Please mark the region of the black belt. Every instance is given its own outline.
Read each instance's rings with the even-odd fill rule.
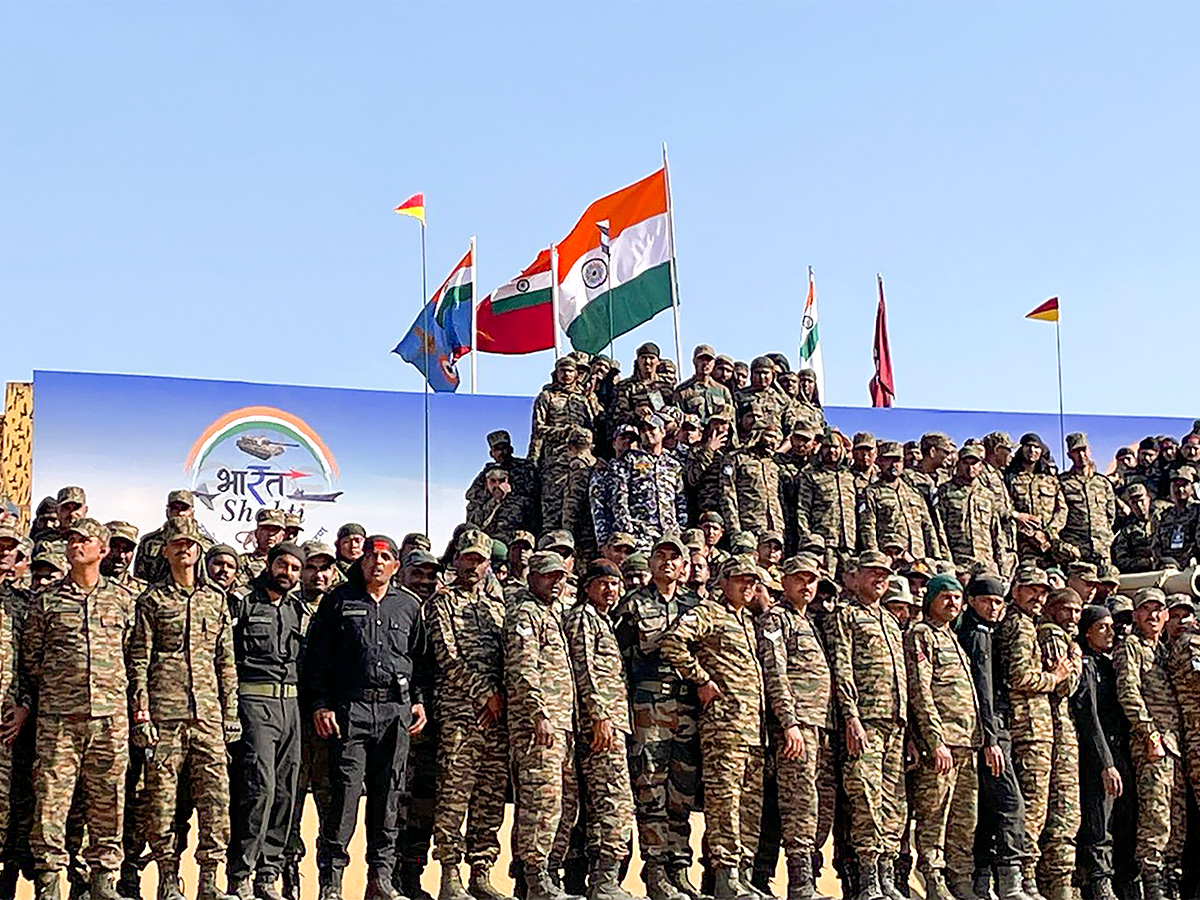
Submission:
[[[389,702],[401,702],[404,698],[399,688],[391,686],[379,688],[364,688],[359,691],[358,695],[355,699],[364,702],[384,703]]]

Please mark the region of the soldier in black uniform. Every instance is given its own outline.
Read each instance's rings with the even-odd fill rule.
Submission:
[[[968,587],[969,605],[964,611],[958,637],[969,658],[977,694],[979,719],[983,737],[979,763],[979,813],[974,848],[975,869],[973,890],[976,897],[989,897],[993,865],[998,876],[1000,900],[1029,900],[1022,892],[1020,867],[1024,837],[1024,802],[1012,760],[1009,726],[1011,711],[1007,688],[1000,670],[998,656],[993,647],[993,632],[1004,611],[1004,586],[995,575],[981,575],[973,579]],[[958,897],[964,888],[951,884],[951,891]]]
[[[244,589],[236,591],[230,601],[239,687],[239,712],[244,738],[233,746],[234,763],[231,767],[232,829],[227,870],[230,892],[243,900],[282,900],[276,882],[282,871],[294,809],[301,749],[298,700],[298,664],[303,637],[304,603],[296,591],[305,555],[296,545],[282,542],[269,550],[266,569]]]
[[[426,723],[425,707],[429,669],[425,630],[416,596],[392,582],[400,566],[398,549],[391,537],[376,535],[367,538],[359,570],[351,570],[351,579],[326,596],[311,624],[306,655],[306,690],[312,697],[314,724],[319,738],[335,739],[330,752],[332,792],[329,814],[322,827],[319,861],[322,900],[340,900],[342,874],[349,861],[348,847],[356,826],[359,797],[366,791],[367,860],[368,876],[365,900],[399,900],[391,882],[401,817],[401,792],[404,785],[410,735],[420,734]]]

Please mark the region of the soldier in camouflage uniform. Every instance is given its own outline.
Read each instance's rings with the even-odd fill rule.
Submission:
[[[861,553],[845,580],[850,596],[836,611],[833,672],[835,693],[844,725],[847,758],[843,772],[843,784],[850,812],[850,842],[858,858],[859,900],[901,900],[894,881],[894,864],[907,817],[903,768],[904,728],[907,717],[907,680],[900,629],[895,617],[880,605],[892,570],[887,557],[875,550]]]
[[[563,527],[563,503],[569,467],[568,440],[572,427],[582,427],[590,433],[594,425],[593,409],[586,396],[575,383],[578,371],[574,360],[562,356],[556,363],[551,382],[538,394],[534,401],[528,459],[538,467],[541,483],[542,529],[550,530]]]
[[[16,584],[16,570],[22,556],[28,555],[31,543],[9,527],[0,525],[0,557],[6,565],[0,576],[0,847],[5,847],[10,834],[10,813],[15,823],[21,811],[12,802],[15,792],[14,767],[17,741],[23,738],[32,700],[20,689],[18,663],[23,619],[29,595]],[[6,861],[6,874],[11,866],[12,891],[15,895],[17,866],[14,861]]]
[[[1005,479],[1012,499],[1017,551],[1020,561],[1042,565],[1052,562],[1052,549],[1057,546],[1060,532],[1067,519],[1066,502],[1059,481],[1051,471],[1046,446],[1036,433],[1028,433],[1022,436],[1018,451],[1010,461],[1005,473]]]
[[[689,455],[684,472],[685,484],[689,499],[689,507],[704,513],[710,511],[717,512],[723,508],[725,472],[732,449],[733,433],[729,422],[724,413],[714,413],[705,427],[701,441],[697,443]]]
[[[699,778],[698,702],[695,689],[681,678],[661,654],[661,637],[683,614],[696,607],[701,600],[680,583],[689,556],[677,536],[667,535],[657,541],[650,558],[651,581],[643,587],[626,594],[615,611],[616,633],[626,666],[633,717],[633,732],[628,751],[638,830],[638,841],[644,865],[642,875],[651,900],[678,900],[699,895],[685,877],[691,862],[689,815],[694,807]],[[637,553],[626,560],[628,566]]]
[[[487,488],[487,472],[497,465],[508,473],[512,491],[521,512],[521,529],[540,532],[540,478],[537,467],[531,460],[515,456],[510,432],[503,430],[496,430],[486,435],[491,459],[475,477],[465,494],[468,518],[473,514],[479,519],[477,508],[485,504],[489,496]]]
[[[564,847],[575,818],[573,740],[574,685],[564,637],[556,611],[566,584],[567,568],[559,554],[541,550],[530,559],[529,588],[519,592],[505,619],[503,634],[505,651],[504,672],[514,771],[517,777],[517,807],[513,857],[523,864],[528,900],[565,900],[566,896],[551,877],[551,854],[560,843]]]
[[[801,473],[808,467],[813,455],[813,438],[822,430],[813,428],[801,419],[793,425],[786,448],[774,456],[779,473],[780,497],[784,512],[785,554],[795,554],[799,544],[799,535],[795,512],[799,501],[799,485]]]
[[[1098,472],[1091,458],[1086,434],[1072,433],[1066,438],[1067,450],[1072,462],[1070,470],[1061,474],[1059,478],[1068,510],[1067,519],[1060,533],[1058,553],[1065,561],[1080,559],[1097,564],[1110,562],[1116,506],[1114,491],[1108,478]]]
[[[514,492],[509,472],[497,465],[487,471],[485,478],[487,495],[483,501],[472,505],[467,513],[466,522],[475,528],[499,540],[505,541],[520,530],[525,517],[523,500]]]
[[[440,862],[442,874],[440,900],[466,900],[471,895],[483,900],[498,900],[499,896],[488,879],[500,850],[497,836],[502,822],[508,757],[507,729],[504,714],[504,604],[482,590],[492,550],[486,537],[476,532],[465,532],[454,557],[454,582],[431,598],[428,619],[428,631],[436,667],[434,675],[435,718],[439,725],[437,801],[434,810],[434,857]],[[458,869],[465,853],[470,869],[470,895],[463,886]],[[465,843],[462,833],[464,820],[467,824]]]
[[[659,374],[660,351],[658,345],[648,341],[638,348],[632,376],[617,383],[609,410],[612,425],[638,424],[639,410],[657,413],[665,407],[675,405],[673,386]]]
[[[876,464],[878,453],[878,447],[874,435],[868,432],[859,432],[854,434],[852,439],[850,471],[853,476],[857,496],[861,497],[866,488],[875,481],[879,473]]]
[[[841,433],[831,429],[822,434],[816,460],[799,477],[796,514],[798,535],[819,534],[824,539],[826,547],[825,564],[828,572],[837,573],[837,566],[853,554],[857,541],[857,503],[854,478],[844,463],[844,451]]]
[[[153,755],[146,768],[147,837],[158,869],[158,900],[182,900],[179,884],[180,851],[174,830],[180,776],[189,780],[189,796],[197,809],[199,827],[196,856],[200,869],[199,900],[224,900],[216,885],[217,867],[225,853],[229,838],[229,779],[225,746],[242,736],[237,710],[237,681],[228,608],[224,593],[197,582],[196,569],[201,554],[200,531],[193,518],[169,519],[161,552],[169,567],[168,577],[149,588],[137,601],[136,624],[130,652],[132,675],[133,743]]]
[[[166,506],[166,520],[161,527],[144,535],[138,543],[132,574],[148,585],[164,579],[169,572],[169,567],[162,553],[165,542],[165,534],[170,517],[187,517],[194,518],[194,496],[190,490],[181,489],[172,491],[168,494]],[[203,551],[207,551],[213,542],[202,535]]]
[[[816,594],[821,562],[813,555],[800,555],[787,558],[781,567],[784,601],[767,611],[758,622],[757,649],[762,668],[774,746],[783,846],[786,854],[788,874],[788,900],[814,900],[813,854],[819,852],[827,834],[821,835],[818,827],[822,795],[830,804],[834,787],[829,735],[832,689],[830,669],[819,635],[807,616],[807,607]]]
[[[1042,897],[1037,888],[1036,870],[1040,854],[1040,840],[1046,821],[1054,743],[1054,724],[1050,699],[1062,683],[1077,672],[1069,658],[1061,658],[1047,670],[1037,634],[1037,625],[1043,611],[1047,590],[1038,574],[1031,570],[1031,577],[1018,577],[1012,588],[1012,603],[996,631],[997,654],[1007,683],[1012,711],[1010,724],[1013,760],[1025,805],[1025,857],[1022,862],[1022,891],[1036,900]]]
[[[1002,554],[999,565],[1001,573],[1011,573],[1016,566],[1017,556],[1017,544],[1013,501],[1005,480],[1004,471],[1011,460],[1013,446],[1011,437],[1005,432],[996,431],[985,435],[980,442],[985,450],[979,478],[994,496],[1000,518]]]
[[[711,345],[701,344],[696,347],[693,353],[694,375],[675,389],[676,403],[684,412],[697,415],[704,425],[715,413],[732,414],[734,407],[732,394],[726,386],[715,380],[712,375],[715,365],[715,353]]]
[[[1053,745],[1046,820],[1041,839],[1042,851],[1038,875],[1043,894],[1050,900],[1072,900],[1071,880],[1075,870],[1076,851],[1075,840],[1081,818],[1079,775],[1079,748],[1075,725],[1070,712],[1070,700],[1079,684],[1082,671],[1082,649],[1072,636],[1076,634],[1083,604],[1078,594],[1070,588],[1053,591],[1045,602],[1043,622],[1037,626],[1037,638],[1042,653],[1044,670],[1052,670],[1062,658],[1070,661],[1071,671],[1050,696],[1053,731]]]
[[[948,461],[955,448],[953,441],[945,434],[938,432],[930,432],[922,435],[919,444],[920,457],[916,466],[906,464],[904,476],[921,494],[932,511],[935,504],[935,496],[939,487],[949,479],[950,473],[947,467]]]
[[[966,568],[977,562],[989,571],[1000,571],[1000,566],[1007,561],[1004,544],[1002,524],[994,495],[980,479],[984,453],[983,446],[967,441],[960,451],[953,478],[938,488],[936,494],[936,514],[944,532],[950,557],[959,568]]]
[[[85,856],[91,870],[90,894],[93,900],[117,900],[113,878],[121,866],[125,776],[129,730],[127,707],[128,678],[127,657],[134,624],[134,601],[129,592],[105,579],[98,570],[110,536],[100,523],[84,517],[68,527],[69,576],[32,599],[22,636],[20,685],[38,701],[33,830],[30,841],[36,866],[38,900],[58,900],[59,873],[68,862],[63,825],[77,785],[82,784],[89,841]]]
[[[1180,752],[1181,713],[1165,667],[1166,650],[1159,641],[1166,618],[1166,599],[1161,589],[1141,588],[1134,597],[1134,629],[1117,648],[1114,655],[1118,698],[1132,729],[1130,738],[1139,806],[1135,854],[1140,863],[1145,900],[1163,900],[1177,882],[1185,834],[1185,783]]]
[[[776,427],[767,427],[749,436],[744,447],[728,455],[721,469],[722,495],[721,512],[731,531],[749,531],[760,534],[766,531],[783,531],[785,518],[781,502],[778,467],[775,461],[775,451],[782,438]]]
[[[109,552],[101,562],[101,574],[127,589],[134,596],[138,595],[148,586],[143,580],[133,575],[131,565],[137,545],[138,529],[130,523],[122,521],[111,521],[104,524],[110,533]]]
[[[610,495],[613,530],[629,533],[637,539],[639,549],[649,550],[655,537],[666,532],[682,530],[687,523],[687,501],[683,485],[682,469],[673,455],[664,452],[662,441],[665,434],[665,424],[660,416],[653,415],[641,423],[639,448],[629,450],[613,467]]]
[[[898,441],[882,441],[878,446],[879,473],[875,481],[868,485],[861,494],[858,509],[858,544],[865,549],[878,549],[895,544],[900,546],[909,559],[942,558],[946,551],[936,523],[922,497],[903,476],[903,449]]]
[[[1162,567],[1164,560],[1172,560],[1180,566],[1187,566],[1192,558],[1200,558],[1198,546],[1200,539],[1200,504],[1194,501],[1195,470],[1190,466],[1180,466],[1172,475],[1170,483],[1170,505],[1160,511],[1155,521],[1152,538],[1157,565]]]
[[[587,900],[632,900],[620,887],[618,871],[633,837],[634,813],[626,745],[632,730],[624,666],[610,615],[623,590],[620,569],[610,560],[596,560],[579,580],[582,599],[568,614],[564,626],[576,690],[578,715],[577,732],[578,746],[583,749],[581,763],[583,793],[586,800],[587,852],[590,862]]]
[[[924,619],[907,629],[904,638],[913,739],[920,754],[913,792],[915,812],[914,837],[927,900],[950,900],[951,896],[971,896],[972,842],[977,816],[977,777],[975,769],[976,749],[982,744],[971,664],[950,625],[962,608],[962,587],[953,576],[942,574],[931,578],[923,598]]]
[[[704,777],[704,814],[709,858],[716,874],[713,900],[769,897],[750,882],[762,815],[764,696],[753,621],[748,607],[759,581],[759,569],[753,557],[735,557],[723,568],[719,581],[721,598],[707,600],[680,616],[661,638],[662,657],[677,670],[681,677],[695,686],[702,706],[699,720]]]
[[[282,543],[286,520],[283,509],[263,507],[255,515],[256,527],[254,533],[254,549],[248,554],[242,554],[239,561],[238,583],[242,585],[247,585],[267,568],[269,551],[274,547]]]
[[[602,547],[615,529],[613,518],[612,495],[616,469],[620,462],[636,444],[638,440],[638,431],[634,425],[621,425],[616,428],[612,441],[614,456],[611,461],[598,460],[590,475],[588,487],[588,504],[591,514],[593,528],[597,545]]]
[[[759,356],[753,360],[750,369],[750,385],[734,393],[734,401],[737,412],[738,432],[739,440],[743,437],[743,427],[748,413],[751,417],[750,431],[772,426],[783,431],[784,412],[788,404],[787,396],[774,386],[776,370],[774,363],[767,356]]]
[[[4,850],[4,868],[0,878],[0,898],[10,900],[14,897],[19,874],[23,873],[28,880],[33,880],[33,860],[28,846],[33,814],[32,773],[36,722],[31,718],[33,698],[18,698],[18,704],[3,727],[6,731],[15,725],[10,753],[10,777],[3,791],[6,808],[0,816],[0,826],[7,828]],[[61,566],[61,570],[50,568],[55,555],[44,549],[30,564],[30,586],[22,585],[20,566],[30,558],[33,542],[9,525],[0,525],[0,560],[4,564],[0,574],[0,615],[8,634],[9,641],[0,640],[0,646],[13,648],[4,665],[17,667],[20,641],[31,593],[44,572],[50,571],[49,580],[61,578],[66,568],[65,560],[59,560],[52,565]],[[47,502],[54,503],[53,498],[47,498],[38,508],[44,511]],[[14,721],[19,716],[23,724]]]
[[[1135,484],[1125,490],[1123,498],[1128,511],[1121,526],[1114,536],[1111,551],[1113,564],[1123,573],[1134,573],[1154,570],[1156,563],[1151,516],[1151,499],[1145,485]]]
[[[567,440],[569,459],[567,476],[563,500],[562,523],[561,527],[574,535],[578,545],[580,557],[584,559],[593,559],[598,551],[589,500],[589,490],[592,474],[598,464],[592,453],[592,433],[581,427],[572,427]]]

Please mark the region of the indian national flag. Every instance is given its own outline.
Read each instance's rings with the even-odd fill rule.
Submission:
[[[628,187],[594,201],[558,247],[559,299],[559,320],[574,348],[591,353],[599,352],[615,338],[672,306],[673,251],[667,205],[666,172],[663,168]]]
[[[803,312],[800,342],[800,369],[813,369],[816,378],[818,397],[823,404],[825,402],[823,365],[819,340],[818,307],[815,295],[815,284],[812,267],[809,267],[809,280],[808,293]]]
[[[554,348],[552,292],[551,250],[545,249],[540,252],[535,260],[510,281],[496,289],[481,302],[476,312],[476,349],[483,352],[503,354],[523,354]]]

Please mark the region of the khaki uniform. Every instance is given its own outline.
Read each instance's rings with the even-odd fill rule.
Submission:
[[[727,456],[721,469],[722,503],[720,510],[729,532],[746,531],[759,535],[768,531],[783,532],[785,525],[779,482],[779,471],[772,452],[759,445],[738,450]]]

